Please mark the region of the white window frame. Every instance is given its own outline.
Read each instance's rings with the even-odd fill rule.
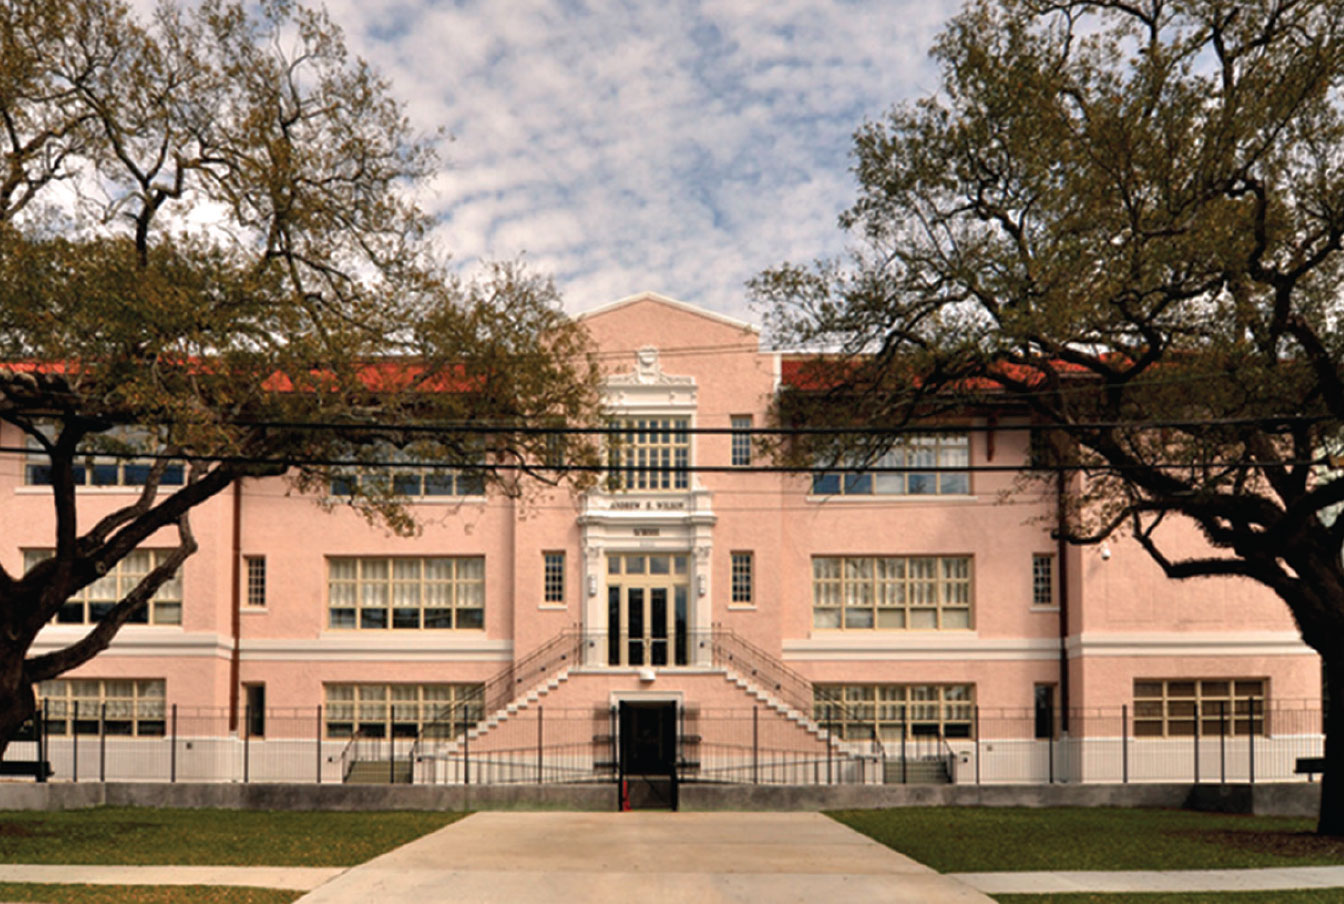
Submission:
[[[730,552],[730,605],[734,607],[750,608],[755,606],[754,553],[750,551],[738,550]]]
[[[813,604],[813,628],[820,630],[968,630],[974,628],[974,559],[968,555],[918,556],[818,556],[812,558]]]
[[[328,556],[327,561],[328,583],[328,628],[336,631],[393,630],[484,630],[485,608],[485,561],[483,556]]]
[[[72,594],[53,617],[52,625],[86,625],[98,623],[104,615],[93,616],[96,607],[105,614],[135,588],[143,578],[170,554],[173,550],[140,548],[133,551],[114,564],[107,574]],[[183,614],[183,593],[181,569],[161,585],[141,609],[128,620],[127,625],[181,626]],[[52,557],[54,551],[50,549],[28,549],[23,551],[25,572],[39,562]],[[133,571],[130,567],[145,562],[143,571]]]
[[[77,488],[111,489],[144,486],[156,460],[121,456],[89,454],[77,456],[73,465],[73,479]],[[25,433],[24,482],[25,486],[51,486],[50,469],[50,458],[36,438]],[[85,442],[96,442],[100,436],[133,447],[150,447],[151,434],[148,430],[123,426],[117,426],[97,434],[90,434]],[[159,487],[182,486],[185,481],[185,466],[180,462],[174,461],[166,465],[159,479]],[[42,433],[49,439],[55,441],[57,427],[53,424],[38,424]]]
[[[1054,609],[1059,607],[1057,579],[1056,555],[1048,553],[1032,554],[1031,575],[1031,603],[1033,608],[1045,608]]]
[[[1270,683],[1267,677],[1242,677],[1229,678],[1215,677],[1185,678],[1135,678],[1133,682],[1134,701],[1133,724],[1135,738],[1190,738],[1197,731],[1200,735],[1217,737],[1221,726],[1226,726],[1228,736],[1266,735],[1268,719],[1266,713]]]
[[[691,420],[689,416],[671,415],[630,415],[610,418],[608,422],[608,487],[614,491],[637,492],[675,492],[688,490],[690,486],[691,446],[690,436]]]
[[[361,737],[414,739],[428,727],[442,727],[444,737],[455,737],[476,724],[483,716],[483,685],[479,683],[448,683],[430,684],[333,682],[324,685],[323,730],[327,739],[346,739],[359,732]]]
[[[73,733],[92,735],[99,733],[99,723],[107,714],[103,727],[108,735],[157,738],[166,736],[166,683],[165,679],[123,678],[89,679],[69,678],[41,682],[35,691],[42,706],[45,729],[49,734],[69,736]]]
[[[810,494],[816,496],[853,496],[858,497],[885,496],[967,496],[971,494],[969,433],[949,432],[925,434],[911,434],[900,437],[870,466],[876,469],[933,467],[956,469],[944,471],[898,470],[888,472],[869,470],[847,472],[819,470],[813,473]]]
[[[566,604],[565,585],[566,557],[564,551],[554,550],[543,551],[543,605],[554,607],[562,607]]]
[[[752,465],[752,436],[750,431],[753,425],[753,419],[751,415],[734,415],[729,418],[732,429],[730,451],[730,465],[736,467],[746,467]]]
[[[886,742],[899,742],[906,731],[909,738],[930,737],[965,739],[974,738],[975,684],[950,684],[818,684],[814,686],[813,720],[824,727],[831,728],[844,740],[878,740]]]

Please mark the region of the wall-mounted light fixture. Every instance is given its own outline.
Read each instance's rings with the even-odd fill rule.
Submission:
[[[696,586],[697,588],[697,595],[701,597],[705,596],[707,592],[707,580],[705,575],[701,574],[697,576]]]
[[[587,588],[588,596],[592,597],[597,595],[597,584],[596,575],[591,574],[587,576]]]

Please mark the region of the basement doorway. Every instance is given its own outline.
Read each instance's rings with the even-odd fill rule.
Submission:
[[[677,705],[675,701],[634,701],[624,700],[619,702],[619,784],[621,809],[677,809],[678,794],[676,768],[677,732]]]

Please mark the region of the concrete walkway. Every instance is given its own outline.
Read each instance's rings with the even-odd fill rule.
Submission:
[[[82,865],[26,865],[0,864],[0,881],[24,883],[112,885],[173,885],[236,886],[309,891],[345,871],[348,867],[322,868],[312,867]]]
[[[1338,888],[1344,888],[1344,866],[1314,866],[1249,869],[1143,871],[1000,872],[954,873],[947,876],[986,893],[995,894],[1026,893],[1205,892]]]
[[[963,884],[939,874],[818,813],[678,812],[585,813],[505,812],[479,812],[341,874],[298,900],[304,904],[368,904],[373,901],[409,901],[418,904],[513,904],[524,901],[568,902],[694,901],[698,904],[857,901],[891,904],[987,904],[991,899]]]

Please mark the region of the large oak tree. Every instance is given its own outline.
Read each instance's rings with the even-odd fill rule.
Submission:
[[[476,282],[452,277],[426,237],[430,224],[413,195],[435,166],[433,141],[416,136],[381,78],[345,50],[339,31],[324,16],[279,0],[256,5],[209,0],[189,10],[162,3],[148,22],[137,19],[123,0],[0,0],[0,421],[18,428],[43,481],[50,482],[54,529],[51,557],[21,573],[0,568],[0,745],[34,709],[33,685],[83,663],[103,649],[198,547],[189,522],[192,509],[245,478],[286,475],[302,489],[324,490],[335,470],[393,459],[475,466],[507,482],[520,470],[557,477],[539,468],[556,449],[541,427],[587,419],[596,401],[595,370],[582,332],[562,315],[552,284],[511,265],[497,265]],[[163,530],[176,539],[167,555],[77,643],[31,656],[34,639],[67,599]],[[79,484],[97,480],[89,455],[138,456],[134,496],[94,520],[79,502]],[[355,505],[394,530],[414,530],[392,481],[356,481]],[[575,441],[565,451],[572,460],[590,454]]]
[[[753,285],[783,343],[827,346],[836,353],[807,404],[833,406],[838,395],[867,424],[896,424],[968,400],[968,389],[1011,401],[1063,441],[1076,495],[1063,529],[1072,541],[1095,542],[1116,530],[1128,530],[1172,579],[1223,577],[1261,582],[1286,602],[1304,638],[1328,666],[1329,727],[1344,726],[1344,520],[1332,516],[1344,496],[1344,481],[1331,467],[1344,417],[1341,245],[1344,229],[1344,4],[1327,0],[974,0],[944,29],[932,52],[943,73],[939,92],[861,127],[855,139],[858,200],[841,219],[853,242],[846,258],[764,272]],[[1335,730],[1328,739],[1319,831],[1344,835],[1344,741]],[[1177,555],[1164,541],[1163,523],[1184,520],[1207,539],[1208,554]]]

